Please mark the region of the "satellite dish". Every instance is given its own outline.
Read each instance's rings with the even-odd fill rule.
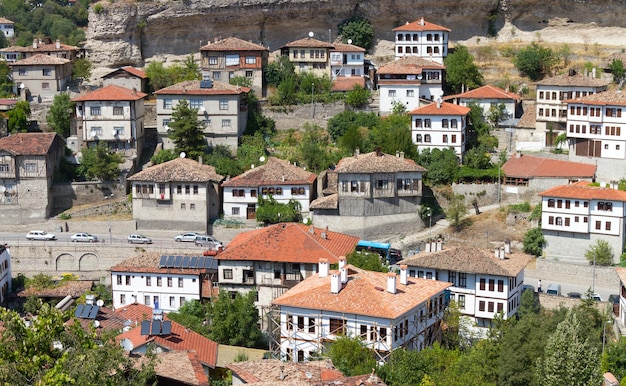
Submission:
[[[104,301],[101,299],[99,299],[96,303],[97,306],[100,307],[104,306]]]
[[[265,161],[265,157],[263,156],[262,155],[259,159],[260,162],[264,162]]]
[[[113,129],[111,133],[113,135],[111,136],[116,136],[117,134],[117,130],[115,129]]]
[[[352,44],[352,39],[348,39],[347,42],[348,44]]]
[[[26,88],[25,87],[24,83],[20,83],[20,84],[19,88],[22,89]]]
[[[440,98],[443,97],[444,93],[444,91],[442,90],[438,90],[437,94],[438,94]]]
[[[423,76],[422,74],[418,74],[417,77],[418,80],[420,80],[424,77]]]
[[[52,344],[53,348],[59,350],[63,350],[63,344],[59,341],[54,341]]]
[[[134,346],[131,340],[127,338],[123,338],[120,343],[123,348],[127,351],[131,352],[134,348]]]
[[[314,34],[311,30],[308,34],[309,37],[312,38],[313,38]]]
[[[200,106],[199,110],[202,112],[205,112],[206,110],[204,106]]]
[[[181,157],[179,158],[185,158],[186,157],[186,153],[185,152],[181,152],[179,156]]]
[[[100,326],[100,322],[96,320],[93,321],[93,325],[95,328],[99,328]]]
[[[311,379],[313,376],[311,372],[306,372],[305,374],[306,378]]]
[[[91,131],[90,133],[92,137],[95,137],[96,136],[96,132],[95,131]]]
[[[4,186],[0,186],[0,193],[4,193],[6,191],[6,187]]]

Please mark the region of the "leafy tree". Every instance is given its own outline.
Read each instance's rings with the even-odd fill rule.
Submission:
[[[238,292],[233,299],[227,291],[220,291],[217,301],[210,303],[208,312],[209,320],[209,338],[221,344],[249,347],[255,346],[263,336],[258,326],[259,315],[254,303],[256,295],[255,291],[251,291],[246,294]]]
[[[145,73],[149,79],[149,83],[152,90],[155,91],[161,89],[170,85],[174,84],[170,75],[169,71],[163,66],[163,62],[159,61],[151,61],[145,69]]]
[[[206,162],[215,167],[218,174],[225,176],[235,176],[241,174],[244,170],[244,169],[239,162],[233,155],[229,147],[224,145],[216,145],[211,148],[207,157]]]
[[[383,265],[380,255],[376,253],[368,252],[361,251],[361,252],[354,251],[347,255],[347,263],[352,265],[369,271],[384,272],[388,272],[388,268]]]
[[[287,55],[276,56],[276,58],[264,68],[264,75],[268,85],[273,86],[277,86],[287,79],[295,79],[295,67]]]
[[[347,110],[336,115],[328,120],[327,125],[327,130],[332,140],[335,141],[341,137],[350,129],[364,127],[370,129],[379,124],[381,119],[374,113],[355,112],[350,110]]]
[[[119,179],[119,165],[124,161],[120,154],[111,152],[105,143],[101,142],[97,146],[88,148],[82,150],[82,157],[81,164],[79,167],[79,174],[83,175],[89,180],[98,179],[102,181],[113,181]]]
[[[91,76],[91,72],[93,68],[93,64],[89,60],[85,58],[80,58],[73,61],[72,72],[72,79],[87,79]]]
[[[287,204],[279,203],[270,195],[268,198],[258,197],[258,203],[256,213],[256,217],[257,221],[266,225],[274,224],[282,222],[298,222],[302,219],[301,212],[301,206],[298,200],[291,199]]]
[[[593,264],[594,260],[596,265],[604,266],[608,266],[613,265],[614,252],[610,244],[605,240],[597,240],[595,244],[589,247],[585,252],[585,258]]]
[[[175,144],[175,153],[185,152],[189,158],[197,159],[205,153],[207,145],[204,136],[204,123],[198,119],[198,113],[197,109],[190,108],[189,103],[185,100],[180,100],[178,104],[174,109],[172,115],[172,119],[169,125],[172,130],[169,137]]]
[[[20,132],[26,132],[28,127],[28,118],[31,113],[30,106],[28,101],[20,101],[16,103],[14,108],[8,111],[8,123],[7,123],[9,132],[13,133]]]
[[[70,136],[70,127],[71,123],[70,114],[74,109],[75,103],[71,101],[69,93],[61,93],[55,95],[51,106],[47,116],[47,122],[51,129],[58,133],[61,137],[66,138]]]
[[[465,46],[460,45],[455,48],[454,52],[450,53],[444,60],[446,71],[445,83],[450,93],[459,93],[464,89],[473,89],[484,85],[484,78],[478,67],[474,62],[473,58]]]
[[[204,336],[209,336],[209,327],[206,322],[207,318],[207,308],[199,301],[194,299],[195,300],[187,301],[179,308],[178,312],[172,312],[168,313],[168,318]]]
[[[363,152],[366,153],[373,149],[371,142],[370,134],[369,130],[365,127],[360,127],[352,126],[338,139],[337,143],[340,148],[347,153],[352,154],[358,149]]]
[[[178,156],[173,149],[161,149],[155,154],[151,157],[150,162],[155,165],[156,165],[176,159]]]
[[[328,133],[322,128],[316,125],[307,124],[304,125],[304,131],[302,134],[302,139],[298,146],[299,160],[310,170],[316,174],[332,165],[332,159],[328,148],[329,142],[330,144]]]
[[[622,61],[618,59],[613,59],[609,65],[609,69],[612,74],[613,74],[613,78],[615,83],[619,83],[625,78],[626,72],[624,65]]]
[[[480,145],[480,146],[469,149],[466,153],[464,159],[464,164],[471,168],[478,169],[488,169],[493,167],[490,154],[488,149],[484,146]]]
[[[555,138],[554,143],[555,146],[560,148],[562,144],[567,144],[568,139],[566,133],[561,133]]]
[[[346,93],[345,98],[345,103],[348,107],[353,108],[360,108],[366,106],[369,102],[371,98],[371,92],[359,85],[355,85],[352,90]]]
[[[328,350],[328,355],[336,368],[346,375],[351,376],[370,373],[376,367],[376,363],[373,351],[365,346],[363,342],[357,337],[351,337],[339,336],[334,342],[330,343],[330,347]]]
[[[447,149],[425,149],[421,150],[416,160],[417,163],[425,167],[428,171],[425,177],[425,182],[431,185],[447,185],[453,182],[459,169],[458,159],[454,150],[449,148]]]
[[[449,220],[452,227],[459,227],[463,218],[468,212],[467,207],[465,203],[465,196],[461,194],[455,194],[450,201],[450,203],[446,211],[446,216]]]
[[[583,386],[601,383],[601,378],[597,350],[587,339],[581,339],[581,325],[576,313],[569,311],[563,321],[557,325],[556,330],[550,337],[546,344],[543,358],[539,358],[536,369],[539,385],[553,386],[566,384],[576,386]]]
[[[12,72],[6,61],[0,61],[0,96],[5,97],[11,96],[13,92],[12,91],[13,84],[12,77]]]
[[[358,16],[356,16],[342,22],[338,27],[339,34],[343,43],[347,43],[349,39],[352,40],[352,44],[369,50],[373,45],[375,33],[372,23],[368,19]]]
[[[229,79],[229,84],[238,86],[251,88],[252,86],[252,79],[244,76],[235,76]]]
[[[616,343],[607,343],[606,348],[605,355],[602,356],[601,363],[601,372],[611,372],[620,380],[626,379],[626,338],[621,337]]]
[[[523,248],[524,252],[536,256],[541,256],[543,248],[545,241],[540,227],[536,227],[538,228],[533,228],[527,231],[524,237],[523,242]]]
[[[527,76],[533,81],[539,80],[549,73],[555,65],[558,59],[554,52],[549,48],[540,46],[538,43],[534,42],[532,44],[520,50],[513,59],[513,63],[520,72]]]
[[[375,146],[379,146],[384,153],[390,154],[394,154],[398,151],[404,152],[405,157],[413,159],[417,156],[416,148],[412,141],[411,136],[410,124],[411,120],[410,116],[403,112],[401,113],[394,113],[381,119],[380,123],[371,130],[371,141]]]
[[[509,118],[509,114],[503,102],[498,104],[493,104],[490,106],[487,118],[492,127],[496,127],[503,121]]]

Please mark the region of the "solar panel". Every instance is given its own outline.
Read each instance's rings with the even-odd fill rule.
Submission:
[[[159,320],[153,320],[152,322],[151,333],[149,334],[154,335],[160,335],[161,329],[161,321]]]
[[[181,266],[183,268],[189,268],[190,258],[189,256],[184,256],[183,259]]]
[[[81,318],[82,313],[85,307],[85,305],[83,304],[78,304],[78,305],[75,311],[75,317],[80,318]]]
[[[189,268],[196,268],[198,263],[198,258],[197,256],[193,256],[190,261]]]
[[[164,255],[162,255],[160,259],[159,267],[165,267],[166,265],[168,256]]]
[[[100,307],[96,306],[92,306],[90,311],[88,315],[88,318],[91,319],[95,319],[98,313]]]
[[[174,265],[175,256],[168,256],[168,261],[166,267],[173,267]]]
[[[161,335],[167,335],[171,334],[171,330],[172,322],[170,321],[164,321],[162,324],[162,328]]]
[[[151,322],[149,320],[145,320],[141,322],[141,336],[150,335],[150,326]]]
[[[207,257],[205,259],[204,268],[209,269],[213,264],[213,258]]]
[[[89,315],[92,307],[94,306],[90,305],[85,305],[85,306],[82,313],[81,314],[81,318],[88,318]]]
[[[182,257],[183,256],[176,256],[175,263],[174,262],[174,267],[177,268],[181,267]]]

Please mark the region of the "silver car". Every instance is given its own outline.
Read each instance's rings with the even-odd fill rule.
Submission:
[[[149,238],[140,234],[130,234],[127,239],[129,244],[130,243],[134,243],[151,244],[153,240]]]
[[[194,232],[188,232],[175,236],[174,239],[177,242],[195,242],[197,235],[198,237],[198,233]]]
[[[97,236],[92,235],[88,233],[76,233],[69,238],[73,242],[98,242],[98,240]]]

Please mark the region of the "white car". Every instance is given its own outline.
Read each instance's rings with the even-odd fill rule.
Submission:
[[[69,238],[73,242],[98,242],[98,238],[95,236],[88,233],[76,233]]]
[[[45,231],[35,230],[34,231],[30,231],[26,236],[27,240],[42,240],[47,241],[56,240],[56,235],[52,234]]]
[[[198,233],[194,232],[188,232],[175,236],[174,239],[177,242],[193,242],[196,240],[196,236],[198,236]]]
[[[130,234],[127,239],[129,244],[130,243],[136,243],[151,244],[152,240],[149,238],[140,234]]]

